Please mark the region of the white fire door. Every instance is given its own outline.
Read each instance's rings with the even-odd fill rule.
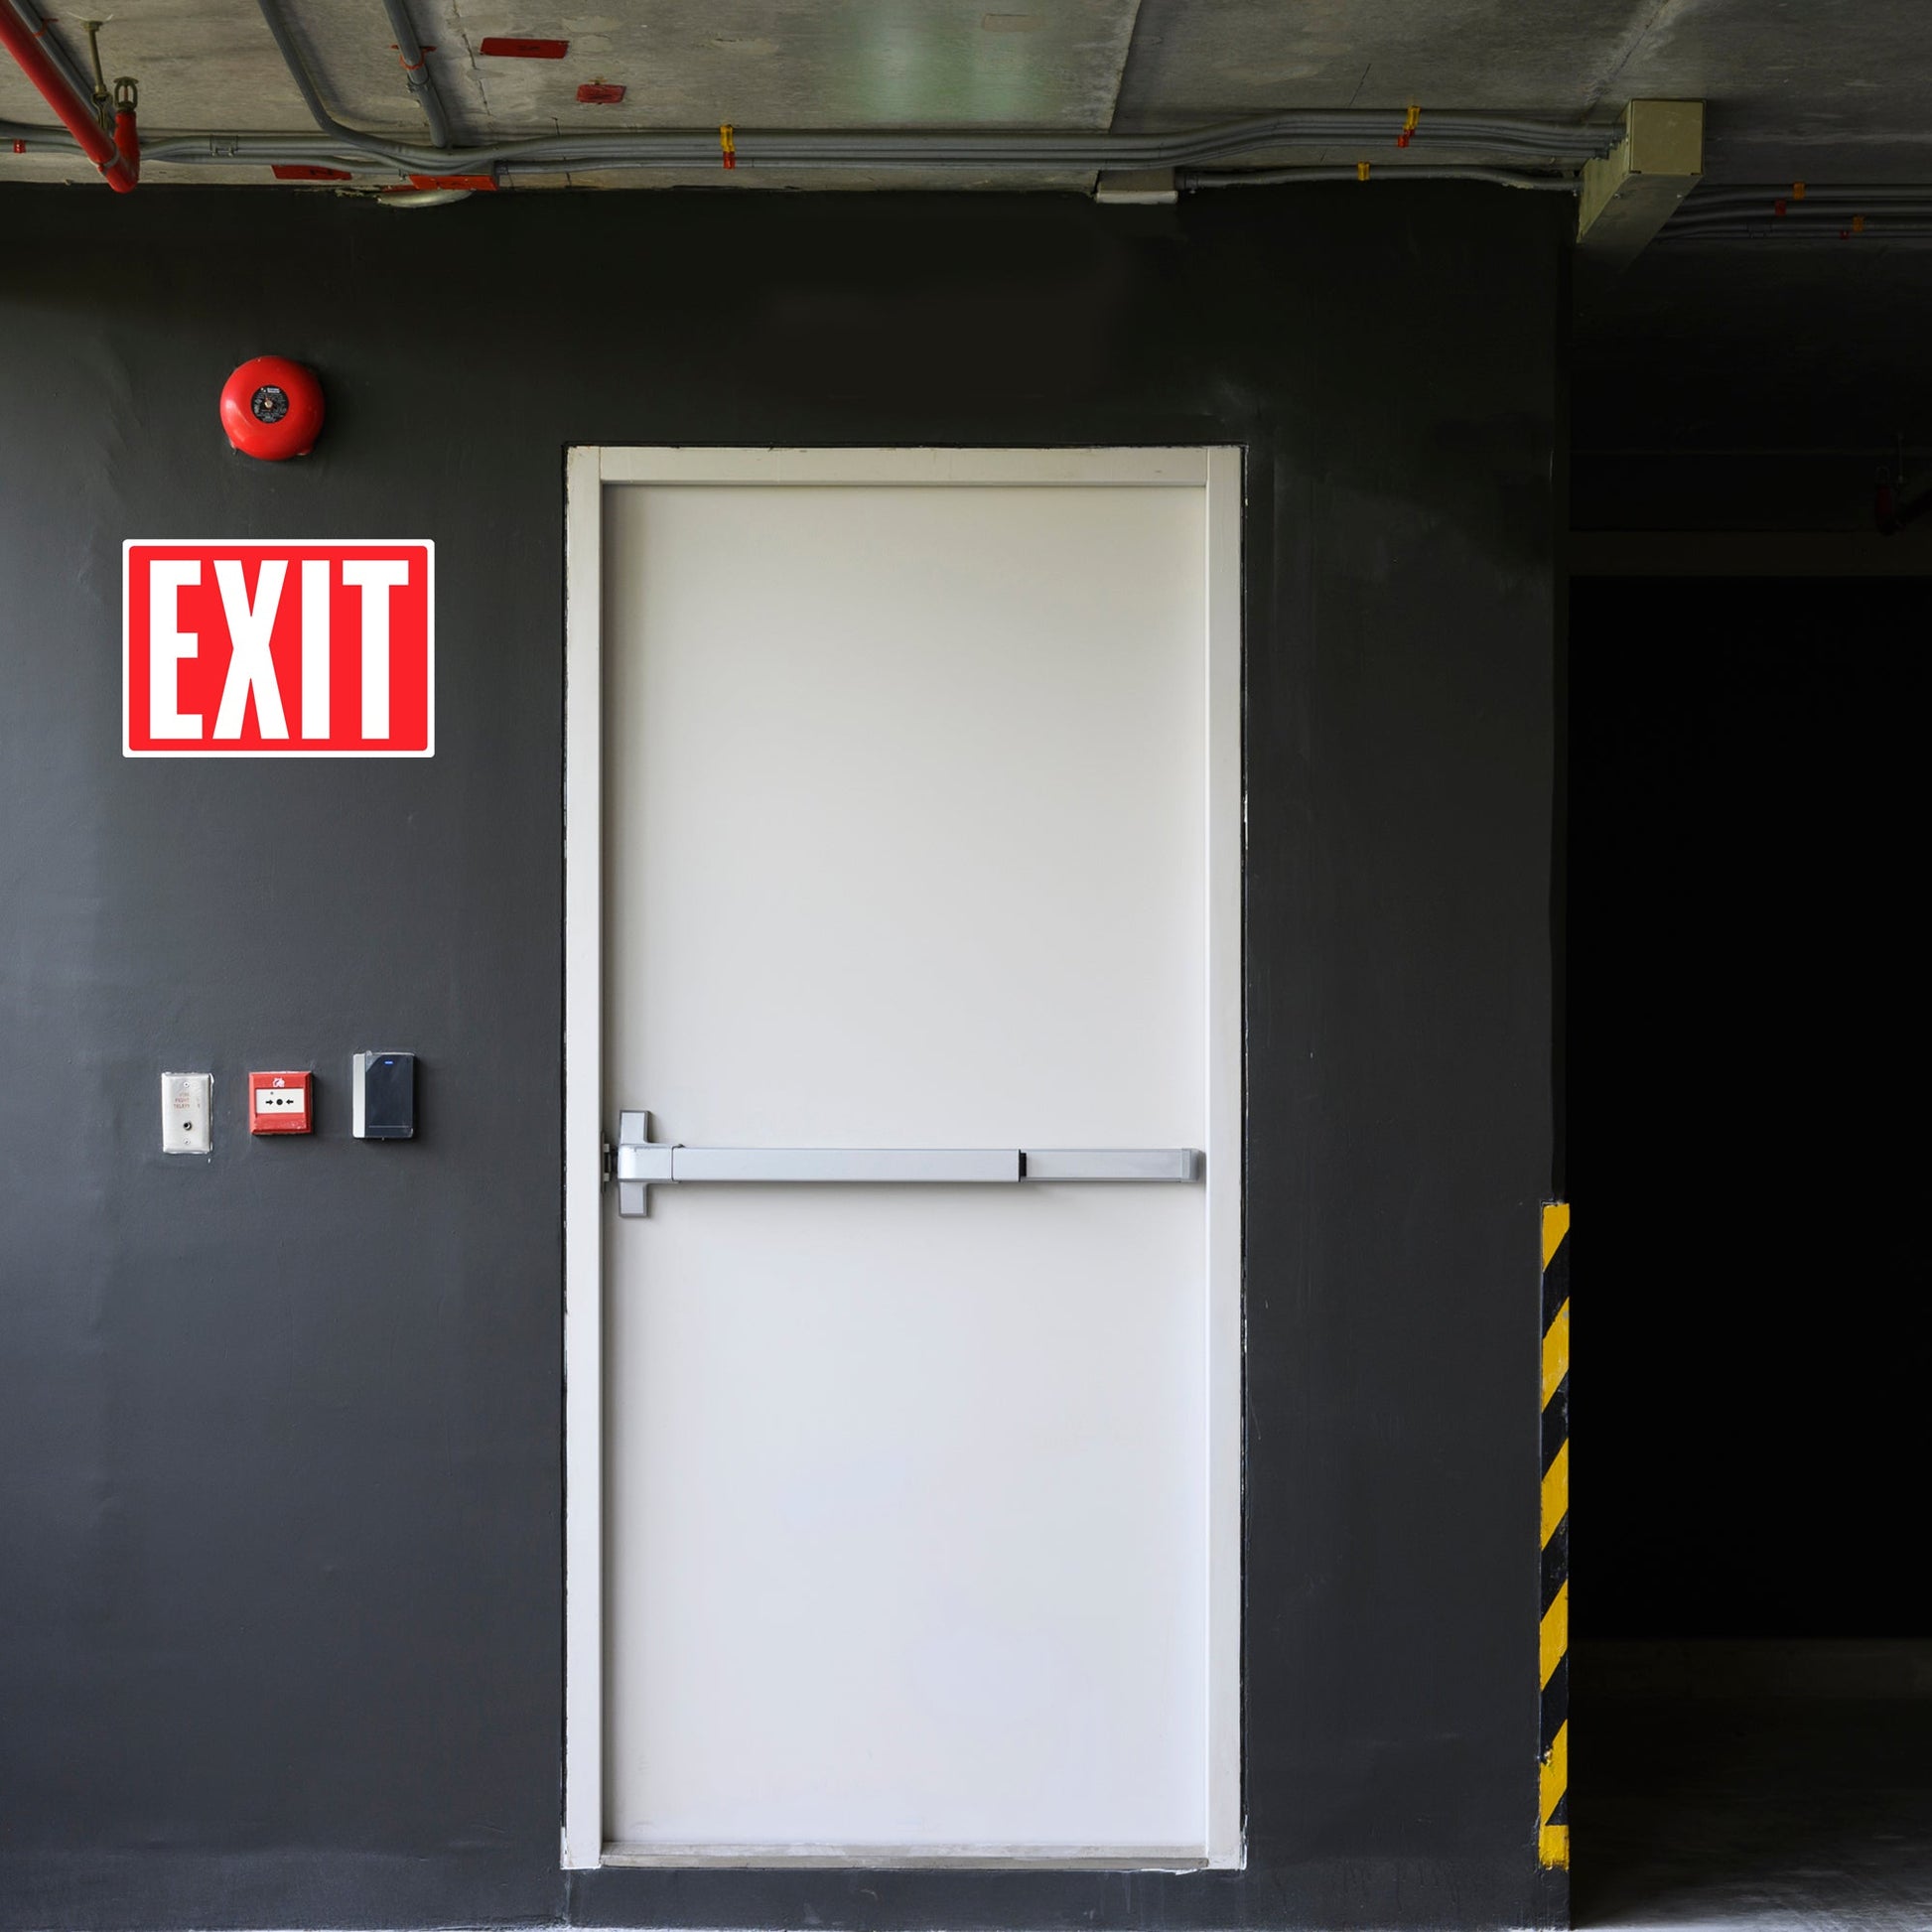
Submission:
[[[566,1857],[570,1863],[1231,1863],[1239,1862],[1240,1209],[1238,459],[1234,452],[585,452],[573,468],[570,742],[570,1664]]]

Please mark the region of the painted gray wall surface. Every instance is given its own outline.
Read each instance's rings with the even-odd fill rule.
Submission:
[[[1076,201],[533,196],[409,216],[285,193],[6,191],[0,303],[0,1924],[22,1927],[548,1922],[771,1925],[1499,1925],[1535,1917],[1536,1204],[1549,1185],[1553,514],[1563,209],[1490,190],[1226,194],[1171,210],[1096,210]],[[562,471],[569,443],[1220,443],[1248,446],[1249,1202],[1248,1794],[1252,1857],[1244,1875],[558,1872],[561,1679],[560,1123]],[[439,585],[438,756],[424,762],[125,761],[119,755],[119,544],[127,536],[430,536]],[[236,361],[271,349],[319,367],[332,418],[315,457],[271,469],[227,452],[214,398]],[[381,1147],[347,1139],[345,1062],[365,1045],[422,1055],[419,1139]],[[251,1141],[239,1130],[245,1070],[314,1064],[321,1126],[314,1141]],[[156,1153],[157,1073],[211,1066],[219,1110],[211,1165]]]

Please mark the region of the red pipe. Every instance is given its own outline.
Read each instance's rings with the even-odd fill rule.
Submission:
[[[125,107],[117,114],[113,139],[104,134],[90,107],[72,89],[9,0],[0,0],[0,45],[4,47],[109,184],[118,193],[132,192],[138,180],[139,150],[133,109]]]
[[[135,111],[130,105],[117,108],[115,119],[115,144],[118,154],[115,172],[103,170],[104,175],[116,192],[130,192],[138,182],[140,153]]]

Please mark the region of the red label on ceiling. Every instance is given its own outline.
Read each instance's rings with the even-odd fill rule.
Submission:
[[[483,56],[496,58],[541,59],[561,60],[567,55],[569,44],[566,40],[516,37],[485,37],[480,44],[479,51]]]
[[[123,545],[123,750],[127,756],[430,756],[433,752],[434,626],[434,544],[425,540],[331,542],[177,542],[130,540]]]

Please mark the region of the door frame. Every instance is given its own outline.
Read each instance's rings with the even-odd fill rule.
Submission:
[[[1198,486],[1205,492],[1205,556],[1202,593],[1207,652],[1207,995],[1203,1026],[1207,1066],[1208,1539],[1207,1856],[1197,1860],[1148,1859],[1162,1867],[1239,1867],[1246,1862],[1242,1778],[1243,1126],[1242,891],[1245,803],[1242,752],[1242,452],[1238,447],[780,449],[578,446],[567,450],[564,802],[564,1045],[565,1687],[561,1865],[748,1863],[736,1856],[654,1855],[604,1843],[604,1612],[603,1250],[606,1103],[603,1087],[603,490],[623,484],[1037,485]],[[990,1862],[1033,1870],[1124,1862],[1061,1857]],[[904,1863],[926,1868],[941,1862],[911,1856]]]

